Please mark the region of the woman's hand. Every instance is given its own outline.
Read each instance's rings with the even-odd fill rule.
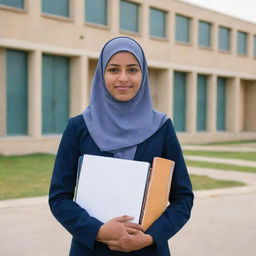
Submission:
[[[143,232],[141,225],[134,223],[128,222],[134,218],[126,215],[121,217],[114,218],[100,227],[97,237],[97,241],[107,244],[110,249],[113,250],[127,252],[141,249],[152,244],[153,244],[153,240],[151,236]]]
[[[104,243],[108,243],[108,241],[118,240],[122,237],[125,237],[129,235],[129,234],[133,234],[140,230],[141,231],[143,231],[142,227],[138,224],[130,222],[129,221],[133,219],[133,217],[125,215],[126,216],[118,217],[114,218],[109,221],[101,226],[100,228],[96,240]]]
[[[108,247],[112,250],[118,251],[127,252],[138,250],[151,245],[153,244],[153,239],[149,234],[145,234],[145,233],[139,230],[138,230],[132,234],[128,234],[127,236],[123,236],[118,239],[119,240],[107,241],[107,243]]]

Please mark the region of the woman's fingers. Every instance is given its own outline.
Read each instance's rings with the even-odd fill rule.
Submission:
[[[113,220],[121,222],[131,221],[130,220],[134,219],[134,217],[126,215],[123,216],[117,217],[116,217],[111,220]]]
[[[128,228],[131,228],[143,231],[144,233],[144,231],[141,225],[137,224],[138,223],[127,222],[123,224]]]

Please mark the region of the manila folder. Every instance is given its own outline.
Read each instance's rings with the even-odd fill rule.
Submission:
[[[165,210],[167,206],[170,190],[173,173],[175,162],[170,160],[158,157],[154,157],[151,174],[150,181],[149,180],[147,195],[145,203],[143,216],[141,224],[145,231],[150,227],[155,220],[160,217]]]
[[[96,218],[104,223],[115,217],[126,215],[133,216],[134,218],[132,222],[139,223],[141,215],[146,188],[150,170],[150,166],[147,162],[119,159],[115,158],[89,155],[84,155],[82,161],[76,189],[76,194],[75,201],[83,208],[87,211],[89,215]]]

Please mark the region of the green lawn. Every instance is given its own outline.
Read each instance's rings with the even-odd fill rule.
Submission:
[[[0,200],[17,198],[38,196],[47,195],[49,190],[49,184],[52,172],[55,156],[47,154],[31,154],[33,155],[15,156],[0,156]],[[220,188],[238,186],[244,185],[242,183],[225,181],[218,180],[214,179],[204,176],[200,176],[192,175],[191,177],[194,190],[207,189]]]
[[[209,189],[226,188],[233,187],[244,186],[245,184],[241,182],[228,181],[224,180],[219,180],[210,178],[206,176],[192,175],[190,175],[194,191],[195,190],[204,190]]]
[[[5,199],[17,198],[37,196],[46,195],[49,189],[49,183],[52,171],[55,156],[46,154],[31,154],[33,155],[17,156],[0,156],[0,200]]]
[[[186,160],[186,164],[189,166],[196,167],[208,168],[224,170],[231,171],[249,172],[256,173],[256,168],[254,167],[249,167],[234,165],[219,163],[214,163],[199,161],[190,160]]]
[[[256,140],[235,140],[233,141],[218,142],[214,142],[202,144],[200,145],[230,145],[239,144],[256,143]]]
[[[227,152],[209,151],[190,150],[183,150],[183,154],[185,155],[198,156],[211,157],[224,158],[228,158],[245,160],[256,161],[256,152]]]

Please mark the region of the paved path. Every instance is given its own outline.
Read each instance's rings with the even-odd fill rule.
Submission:
[[[182,145],[182,149],[185,150],[191,150],[208,151],[212,151],[227,152],[225,151],[234,152],[256,152],[256,148],[255,144],[251,145],[252,144],[243,144],[243,146],[239,144],[233,144],[235,145],[223,146],[207,146],[189,145]]]
[[[255,256],[256,248],[255,238],[256,236],[256,224],[255,220],[256,212],[256,187],[245,187],[237,189],[225,189],[195,192],[195,202],[190,221],[179,233],[170,240],[170,244],[172,251],[172,256],[242,256]],[[49,210],[46,197],[4,201],[0,201],[0,256],[64,256],[68,254],[71,237],[52,216]]]

